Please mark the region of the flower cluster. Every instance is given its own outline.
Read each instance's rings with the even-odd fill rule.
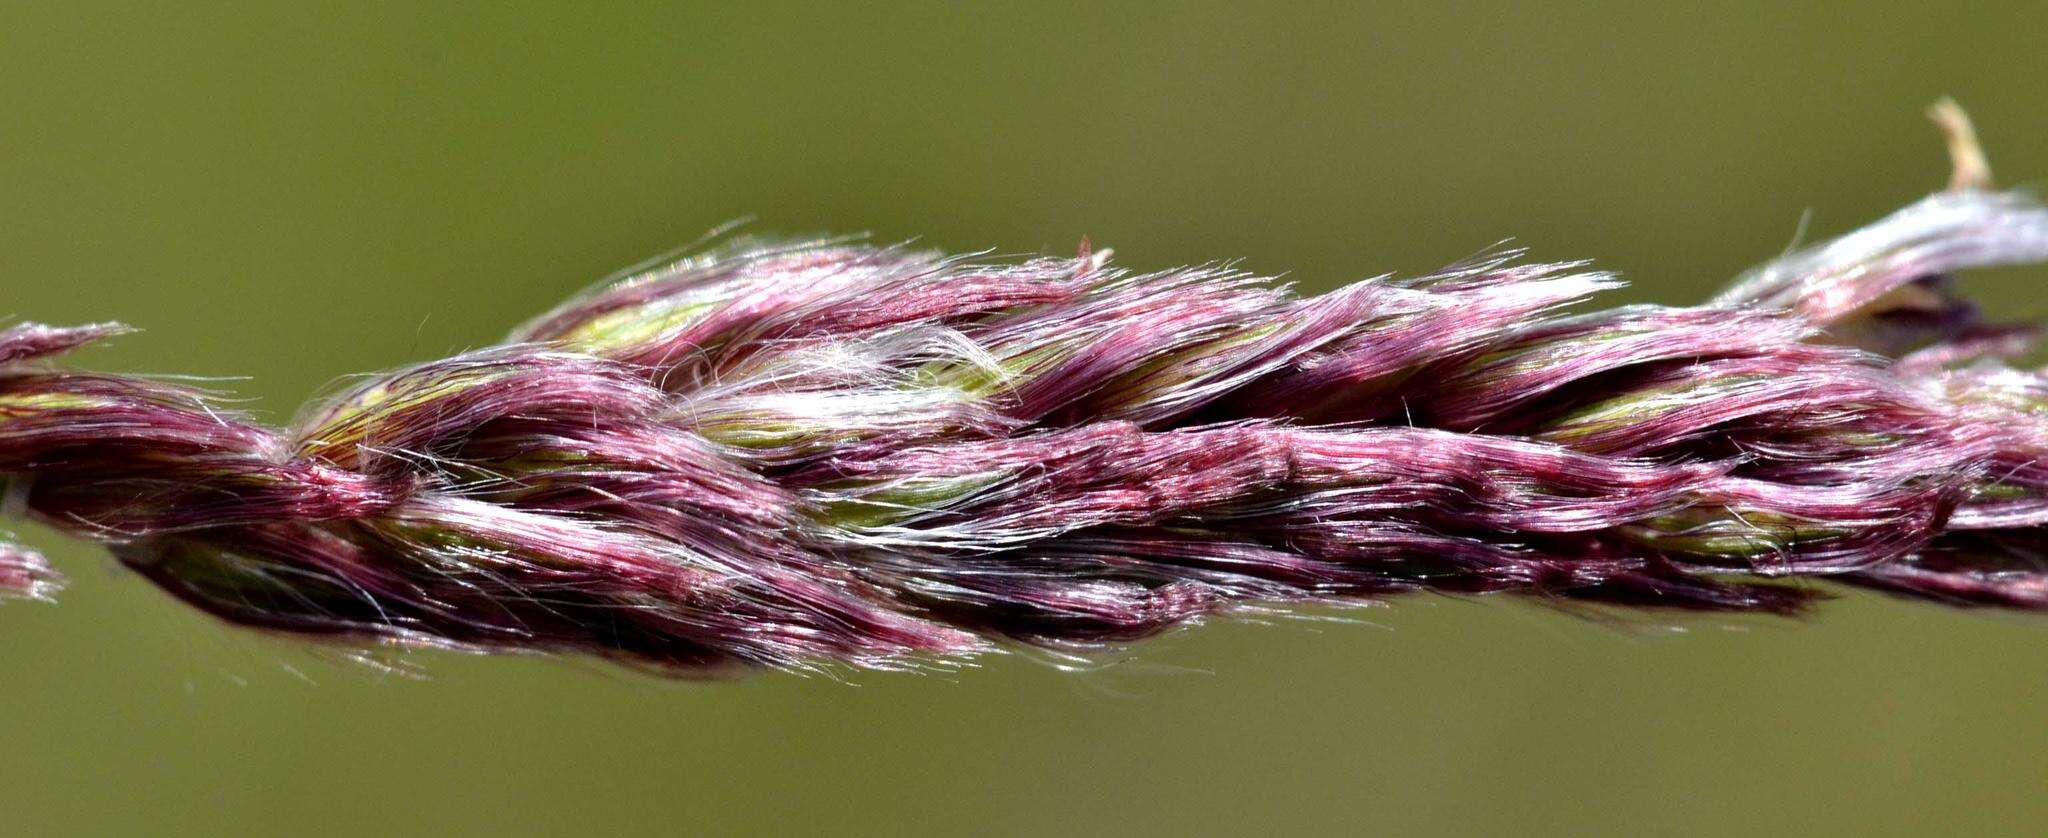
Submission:
[[[1635,608],[1795,612],[1835,581],[1961,605],[2048,609],[2048,375],[2008,364],[2027,350],[2034,328],[1987,323],[1952,291],[1950,275],[1971,267],[2048,261],[2048,210],[2025,196],[1963,186],[1756,269],[1705,306],[1590,309],[1582,303],[1618,282],[1577,264],[1526,264],[1504,251],[1416,279],[1374,278],[1316,297],[1225,266],[1128,273],[1099,253],[998,264],[892,247],[735,241],[603,285],[517,330],[504,345],[374,377],[282,430],[253,424],[196,390],[150,378],[77,372],[48,358],[121,330],[20,325],[0,332],[0,469],[6,509],[110,546],[123,564],[187,603],[241,625],[337,639],[492,650],[587,652],[677,672],[729,665],[901,667],[950,660],[1014,643],[1082,650],[1255,605],[1349,602],[1409,591],[1506,592]],[[47,597],[58,579],[35,553],[0,543],[0,591]]]

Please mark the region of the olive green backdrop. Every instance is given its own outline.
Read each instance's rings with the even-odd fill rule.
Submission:
[[[1383,270],[1424,271],[1514,235],[1542,258],[1594,257],[1637,283],[1613,300],[1689,302],[1789,241],[1809,208],[1816,233],[1842,231],[1942,184],[1947,164],[1919,109],[1944,92],[1969,105],[2007,182],[2048,175],[2048,53],[2040,7],[1893,3],[1748,7],[1130,4],[638,7],[544,3],[457,5],[7,6],[0,24],[0,313],[61,323],[118,318],[147,330],[77,359],[101,369],[250,377],[231,386],[275,422],[336,378],[478,346],[597,277],[742,215],[767,232],[860,231],[958,249],[1070,252],[1084,233],[1145,268],[1232,256],[1318,288]],[[1014,655],[953,677],[866,675],[847,683],[774,675],[678,686],[585,663],[411,655],[427,680],[394,677],[189,614],[84,546],[21,525],[75,580],[58,605],[0,606],[0,833],[619,834],[741,833],[2029,834],[2048,816],[2048,620],[1943,611],[1854,593],[1804,623],[1735,619],[1605,625],[1514,600],[1404,599],[1357,615],[1364,623],[1219,624],[1180,634],[1085,674]],[[2041,312],[2042,270],[1972,280],[2001,309]]]

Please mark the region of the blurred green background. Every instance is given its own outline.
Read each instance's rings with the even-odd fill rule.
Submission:
[[[252,5],[8,4],[0,25],[0,313],[60,323],[117,318],[148,330],[79,357],[98,369],[250,376],[233,386],[275,422],[337,377],[476,347],[597,277],[741,215],[766,232],[861,231],[953,249],[1070,252],[1085,233],[1141,268],[1228,257],[1318,288],[1383,270],[1424,271],[1514,235],[1540,258],[1593,257],[1637,283],[1612,299],[1688,302],[1787,244],[1808,208],[1817,234],[1844,230],[1941,185],[1947,165],[1920,108],[1945,92],[1969,105],[2007,182],[2048,174],[2048,61],[2038,4],[1955,6],[1916,2],[1731,6],[1066,4],[1009,5]],[[413,655],[429,679],[395,678],[290,644],[223,628],[168,601],[88,548],[22,525],[75,580],[58,605],[0,607],[0,833],[36,834],[1315,833],[1440,834],[2036,834],[2048,812],[2048,631],[2041,620],[1957,613],[1852,593],[1805,623],[1721,619],[1612,627],[1511,600],[1401,599],[1350,624],[1211,625],[1084,674],[1015,655],[953,677],[867,675],[850,684],[775,675],[679,686],[572,662]],[[2000,309],[2040,312],[2041,272],[2011,271],[1971,283]]]

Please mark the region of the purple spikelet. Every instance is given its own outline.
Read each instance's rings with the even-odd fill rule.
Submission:
[[[1971,267],[2048,261],[2048,210],[2023,194],[1992,192],[1975,169],[1956,186],[1860,230],[1759,266],[1705,306],[1566,311],[1619,283],[1575,264],[1520,264],[1506,251],[1412,281],[1378,277],[1311,299],[1235,268],[1207,266],[1140,275],[1113,267],[1103,252],[1001,265],[898,248],[735,242],[610,281],[522,328],[504,345],[375,377],[275,431],[213,404],[210,394],[146,378],[75,372],[48,359],[122,329],[22,324],[0,332],[0,472],[5,510],[111,546],[121,562],[185,602],[238,624],[338,639],[499,651],[584,652],[679,673],[726,666],[900,668],[948,661],[1015,643],[1083,650],[1258,605],[1346,602],[1410,591],[1508,592],[1634,608],[1795,613],[1825,590],[1785,578],[1831,581],[1958,605],[2048,610],[2048,373],[2008,365],[2032,347],[2034,326],[1983,323],[1949,278]],[[60,580],[36,553],[0,543],[0,595],[48,598]]]

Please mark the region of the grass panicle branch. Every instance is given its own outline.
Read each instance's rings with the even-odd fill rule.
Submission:
[[[2048,376],[2016,364],[2039,332],[2033,324],[1991,324],[1954,292],[1953,274],[1970,268],[2048,261],[2048,209],[2024,194],[1996,191],[1960,110],[1940,109],[1958,168],[1953,186],[1855,232],[1782,255],[1699,307],[1586,306],[1618,280],[1575,264],[1528,264],[1504,250],[1415,279],[1373,278],[1316,297],[1226,266],[1131,273],[1099,253],[1004,262],[843,243],[727,242],[602,285],[517,330],[503,345],[374,377],[283,429],[251,423],[200,392],[156,379],[75,371],[50,359],[122,328],[18,325],[0,332],[0,462],[6,510],[109,545],[123,564],[185,602],[238,624],[347,642],[596,654],[678,673],[730,666],[894,668],[936,664],[1015,644],[1084,651],[1255,605],[1352,602],[1410,591],[1507,592],[1628,608],[1796,613],[1836,582],[1963,606],[2048,610]],[[59,579],[33,551],[0,544],[0,591],[47,599]]]

